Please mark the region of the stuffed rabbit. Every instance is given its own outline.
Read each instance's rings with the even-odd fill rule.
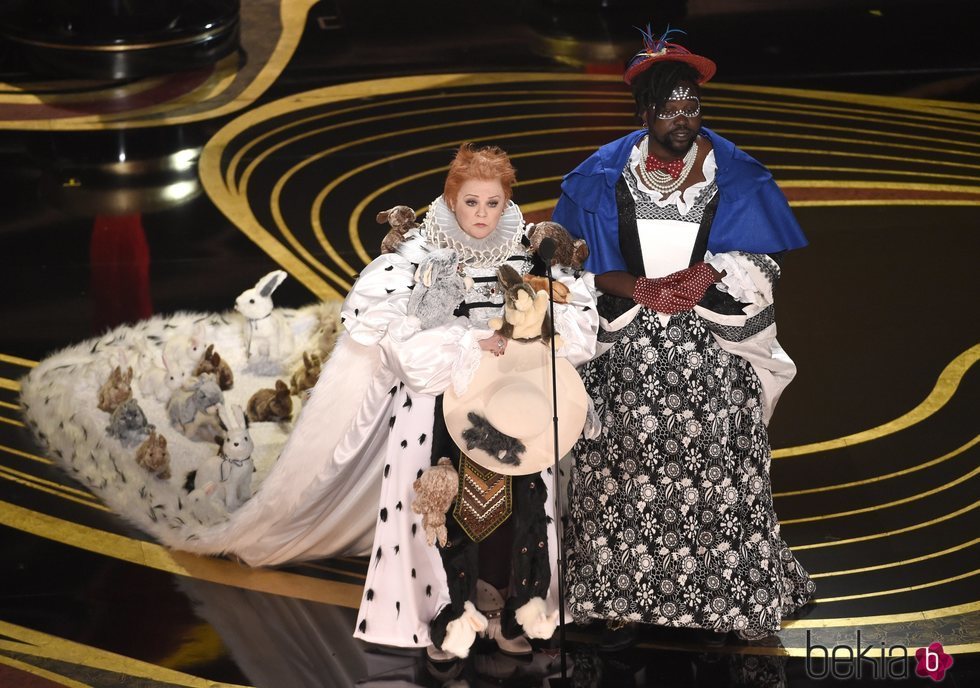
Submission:
[[[230,412],[227,406],[223,405],[217,410],[223,434],[215,437],[215,441],[219,443],[219,450],[217,454],[206,459],[194,474],[188,476],[188,483],[193,477],[193,487],[224,506],[229,512],[235,510],[251,497],[251,484],[254,465],[251,455],[255,446],[248,430],[248,420],[240,406],[232,405]]]
[[[210,441],[220,429],[216,414],[218,407],[223,401],[223,394],[213,375],[205,373],[189,382],[186,386],[175,392],[168,403],[167,408],[172,425],[189,438],[196,441]]]
[[[275,389],[261,389],[254,393],[247,402],[247,418],[253,422],[276,422],[289,420],[292,414],[292,402],[289,389],[282,380],[276,380]]]
[[[459,260],[457,252],[453,249],[446,248],[431,251],[420,262],[415,274],[415,282],[407,307],[407,314],[418,318],[422,329],[426,329],[448,323],[454,318],[454,311],[464,299],[467,289],[472,285],[472,281],[467,281],[458,271]]]
[[[171,476],[169,456],[166,437],[151,430],[149,437],[138,447],[135,457],[136,463],[150,473],[163,480],[168,480]]]
[[[291,378],[290,391],[293,395],[299,396],[304,392],[313,388],[316,384],[320,374],[322,366],[322,362],[320,356],[315,353],[310,354],[303,352],[303,368],[295,372]]]
[[[489,326],[504,336],[513,339],[535,339],[539,338],[548,343],[553,333],[549,311],[549,299],[546,291],[534,292],[513,267],[505,264],[497,268],[498,279],[504,291],[505,298],[503,318],[494,318],[489,321]]]
[[[271,295],[286,278],[287,273],[281,270],[276,270],[262,277],[253,288],[245,290],[236,298],[235,309],[248,319],[245,334],[247,356],[272,361],[278,361],[291,352],[293,347],[293,337],[291,329],[280,313],[274,311]]]
[[[128,447],[133,446],[142,441],[149,433],[155,429],[154,425],[148,423],[146,416],[135,399],[131,398],[118,406],[112,413],[107,430],[107,434],[118,439],[123,445]]]
[[[111,413],[121,404],[132,397],[131,383],[133,378],[133,368],[128,366],[125,375],[120,366],[116,366],[98,392],[98,409]]]
[[[214,350],[214,344],[209,344],[193,373],[195,377],[205,373],[210,373],[214,375],[221,390],[226,391],[232,388],[234,381],[234,376],[232,370],[227,362],[221,358],[219,354]]]
[[[167,403],[176,391],[180,389],[191,379],[189,372],[176,365],[172,365],[164,353],[162,359],[163,367],[155,365],[140,377],[139,386],[140,390],[144,396],[153,398],[162,403]]]
[[[182,334],[176,335],[167,340],[164,346],[164,354],[169,362],[168,369],[176,371],[180,371],[190,376],[203,357],[206,345],[207,328],[204,322],[197,322],[189,335]]]
[[[380,224],[388,222],[391,228],[381,242],[381,254],[396,252],[396,248],[404,239],[407,233],[418,226],[416,222],[416,214],[412,208],[403,205],[399,205],[377,214],[376,221]]]

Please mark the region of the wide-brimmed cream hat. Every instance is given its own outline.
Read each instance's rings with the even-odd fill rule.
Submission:
[[[486,468],[505,475],[524,475],[539,472],[554,464],[554,438],[550,347],[540,341],[526,342],[511,340],[501,357],[485,351],[478,369],[466,392],[460,397],[451,389],[445,393],[443,403],[444,416],[450,436],[460,449],[475,462]],[[589,399],[579,374],[566,359],[559,357],[556,362],[559,458],[570,450],[582,432],[586,419]],[[516,465],[501,462],[497,457],[479,448],[468,449],[462,434],[473,425],[468,416],[471,411],[485,418],[498,431],[521,442],[526,448],[519,455],[520,463]]]

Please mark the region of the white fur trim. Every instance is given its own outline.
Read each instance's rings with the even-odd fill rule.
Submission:
[[[558,610],[548,613],[546,604],[543,598],[535,597],[516,610],[515,615],[516,620],[523,628],[525,633],[529,638],[544,639],[550,639],[557,627]]]
[[[446,635],[441,647],[442,650],[461,658],[466,658],[478,632],[484,632],[488,626],[488,619],[476,609],[472,602],[467,601],[464,605],[464,611],[462,615],[447,624]]]

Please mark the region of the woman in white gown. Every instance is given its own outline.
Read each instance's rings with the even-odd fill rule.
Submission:
[[[363,475],[365,481],[382,478],[377,510],[367,497],[359,498],[359,523],[369,514],[376,531],[355,635],[373,643],[421,648],[431,645],[430,624],[452,601],[438,547],[426,545],[420,516],[411,511],[414,480],[446,453],[440,395],[452,385],[458,393],[465,389],[478,366],[483,351],[501,351],[507,341],[488,327],[488,320],[500,315],[503,298],[496,276],[497,267],[507,262],[521,274],[528,274],[534,262],[524,243],[524,221],[519,208],[510,200],[514,171],[506,155],[496,148],[477,149],[468,145],[461,147],[449,171],[444,193],[432,203],[420,228],[411,232],[395,252],[382,255],[365,268],[342,306],[342,321],[347,333],[338,348],[354,346],[377,352],[380,359],[355,420],[336,450],[334,465],[359,454],[358,463],[375,473]],[[431,250],[454,248],[469,288],[449,322],[425,329],[408,309],[418,264]],[[598,323],[591,275],[574,276],[555,269],[555,276],[571,290],[567,304],[556,304],[556,328],[563,341],[558,353],[577,366],[592,357]],[[327,421],[315,409],[318,395],[337,392],[335,383],[327,390],[316,390],[290,443],[307,445],[306,426]],[[446,624],[458,617],[447,608],[436,628],[441,646]],[[556,549],[552,527],[549,550],[554,561]],[[540,475],[551,493],[551,475]],[[465,648],[456,647],[452,654],[465,656]]]

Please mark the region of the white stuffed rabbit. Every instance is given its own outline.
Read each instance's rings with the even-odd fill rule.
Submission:
[[[256,358],[272,361],[281,361],[293,351],[293,338],[291,329],[280,313],[274,311],[271,295],[284,280],[288,274],[280,269],[263,276],[253,288],[244,291],[236,298],[235,309],[248,319],[245,334],[247,356],[250,360]]]
[[[174,392],[182,388],[190,379],[190,373],[179,366],[171,364],[167,356],[163,355],[162,360],[163,366],[153,366],[140,377],[139,386],[141,393],[146,397],[151,397],[162,403],[167,403],[171,398]]]
[[[169,363],[168,368],[174,371],[181,371],[190,376],[202,359],[207,346],[207,328],[204,322],[197,322],[190,335],[182,334],[169,338],[164,347],[164,353]]]
[[[251,485],[254,463],[251,457],[254,445],[248,430],[248,421],[241,406],[233,405],[230,412],[226,405],[222,404],[217,412],[226,436],[215,438],[221,445],[217,454],[204,460],[194,476],[194,490],[200,490],[212,499],[224,505],[229,512],[238,508],[251,497]]]

